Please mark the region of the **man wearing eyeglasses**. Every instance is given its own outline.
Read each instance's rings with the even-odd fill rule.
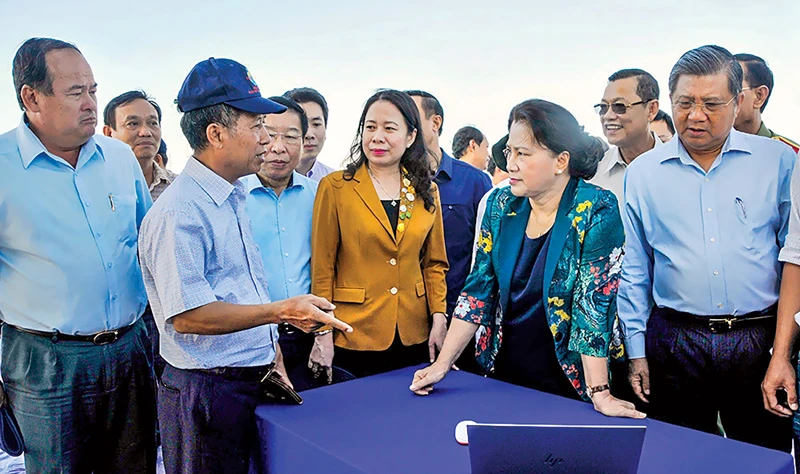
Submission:
[[[659,109],[659,86],[653,76],[641,69],[623,69],[610,76],[601,102],[593,106],[599,115],[604,134],[611,146],[598,166],[596,175],[590,182],[610,190],[616,195],[621,211],[624,205],[623,180],[627,166],[641,154],[663,144],[657,135],[649,129],[649,124],[655,117]]]
[[[639,157],[625,175],[625,214],[626,253],[622,268],[617,307],[623,325],[630,362],[630,383],[640,399],[650,402],[648,414],[657,419],[712,433],[718,433],[717,418],[729,438],[789,452],[791,445],[790,422],[764,410],[760,385],[768,365],[776,324],[776,307],[780,280],[778,255],[787,234],[790,206],[790,179],[796,158],[792,150],[776,141],[738,132],[732,128],[743,99],[741,66],[727,50],[718,46],[705,46],[686,52],[673,67],[668,81],[677,138]]]
[[[752,54],[742,53],[734,55],[743,70],[743,90],[745,94],[741,109],[733,126],[739,131],[775,139],[789,146],[797,153],[800,149],[800,144],[778,134],[767,128],[762,119],[762,115],[772,93],[774,82],[774,77],[771,70],[763,59]]]
[[[246,178],[247,193],[246,210],[250,218],[254,239],[259,248],[266,274],[270,298],[274,301],[284,300],[291,297],[310,293],[310,270],[312,213],[318,182],[295,171],[303,151],[304,136],[308,133],[309,123],[304,109],[292,99],[282,96],[276,96],[269,99],[287,108],[283,113],[265,115],[264,122],[271,140],[264,163],[259,172]],[[288,378],[299,392],[315,385],[307,365],[315,334],[307,334],[288,324],[282,323],[278,325],[280,345]],[[329,347],[332,358],[333,347]]]

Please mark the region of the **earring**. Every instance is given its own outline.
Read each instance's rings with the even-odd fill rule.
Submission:
[[[555,173],[558,175],[561,175],[563,173],[563,169],[559,170]]]

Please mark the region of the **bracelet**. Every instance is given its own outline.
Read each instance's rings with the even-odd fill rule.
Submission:
[[[326,329],[328,330],[321,331],[314,333],[316,337],[317,336],[321,336],[326,335],[332,332],[332,329]]]

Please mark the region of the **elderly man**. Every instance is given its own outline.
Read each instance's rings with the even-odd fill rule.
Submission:
[[[18,127],[0,137],[0,315],[3,321],[2,342],[2,378],[24,438],[26,468],[29,473],[155,473],[155,393],[145,325],[141,320],[147,301],[137,257],[137,231],[151,203],[144,177],[130,148],[121,142],[93,134],[97,124],[96,85],[90,65],[74,45],[46,37],[27,40],[17,51],[13,64],[14,82],[23,117]]]
[[[103,135],[123,141],[129,145],[135,154],[144,174],[153,202],[157,199],[175,178],[175,174],[158,164],[158,155],[161,148],[161,119],[162,115],[161,110],[157,103],[143,91],[134,90],[122,94],[112,99],[106,106],[104,110],[104,118]]]
[[[142,271],[161,339],[161,354],[167,363],[159,384],[158,411],[167,473],[248,473],[251,450],[255,447],[255,406],[268,400],[262,380],[275,370],[288,383],[279,348],[276,323],[286,321],[307,332],[328,323],[340,330],[353,330],[332,316],[333,304],[310,294],[270,303],[265,274],[246,211],[246,185],[239,178],[260,171],[272,140],[265,124],[265,114],[285,112],[286,107],[261,97],[259,89],[244,66],[232,60],[211,58],[197,64],[188,74],[178,95],[177,105],[182,112],[181,127],[194,153],[182,173],[164,193],[143,222],[140,243]]]
[[[257,174],[248,176],[245,181],[248,191],[246,209],[251,221],[254,239],[260,250],[271,299],[277,301],[309,293],[311,289],[311,237],[312,215],[318,183],[296,171],[303,148],[303,142],[309,126],[305,111],[297,102],[282,96],[269,98],[288,109],[283,113],[267,115],[264,120],[271,142],[263,165]],[[286,323],[280,323],[279,328],[279,340],[288,376],[296,390],[301,391],[315,386],[316,382],[307,366],[315,335],[305,333]]]
[[[638,158],[628,169],[625,179],[625,214],[626,249],[617,302],[631,360],[629,377],[634,390],[642,400],[650,400],[650,414],[657,419],[713,433],[718,431],[718,416],[729,438],[789,452],[791,441],[789,421],[764,411],[760,386],[769,361],[776,322],[780,264],[777,257],[786,235],[790,209],[790,176],[796,159],[791,149],[776,141],[732,130],[742,99],[742,67],[728,51],[718,46],[705,46],[686,52],[674,66],[668,79],[677,139]]]
[[[593,107],[599,115],[604,135],[611,145],[598,166],[596,175],[590,182],[610,190],[616,195],[621,211],[624,205],[623,180],[626,169],[639,155],[663,144],[658,136],[649,128],[649,124],[655,117],[659,110],[659,85],[652,75],[640,69],[623,69],[610,76],[601,101]]]

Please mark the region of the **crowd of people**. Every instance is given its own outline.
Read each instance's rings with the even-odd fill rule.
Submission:
[[[622,69],[610,75],[595,107],[606,141],[589,135],[567,109],[543,99],[522,100],[509,114],[507,135],[494,144],[473,125],[456,131],[450,157],[440,142],[445,114],[439,99],[424,90],[379,90],[366,100],[344,170],[331,169],[318,159],[325,142],[329,104],[317,90],[303,86],[267,99],[242,63],[213,57],[192,67],[177,96],[181,129],[193,152],[180,175],[167,170],[167,147],[161,135],[162,108],[143,91],[124,92],[107,103],[99,136],[95,76],[76,45],[49,38],[32,38],[22,44],[13,60],[13,80],[22,114],[20,126],[0,136],[0,301],[3,401],[14,414],[25,442],[25,463],[28,473],[155,473],[157,445],[162,445],[166,473],[247,473],[256,441],[255,407],[275,400],[273,380],[299,391],[421,364],[409,386],[416,394],[435,396],[434,387],[453,367],[588,403],[604,415],[656,419],[787,452],[800,434],[795,356],[800,306],[800,177],[793,175],[799,145],[767,128],[761,118],[775,83],[765,60],[711,45],[689,50],[674,64],[668,80],[671,116],[661,109],[658,80],[642,69]]]

